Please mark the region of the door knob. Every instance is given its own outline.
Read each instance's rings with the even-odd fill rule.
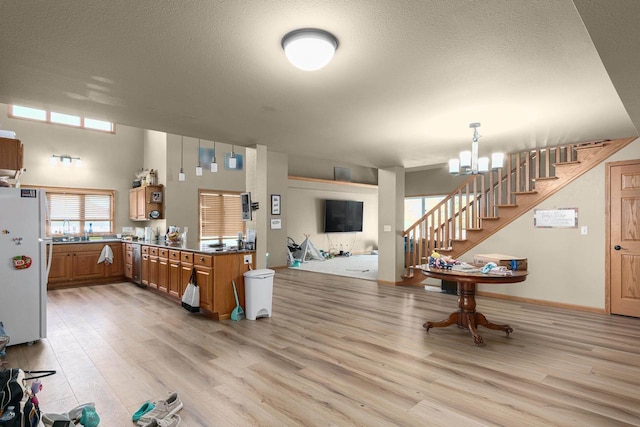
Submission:
[[[616,249],[617,251],[622,249],[623,248],[619,245],[615,245],[614,247],[615,251]]]

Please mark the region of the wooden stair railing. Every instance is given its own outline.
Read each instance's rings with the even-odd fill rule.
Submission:
[[[572,181],[636,139],[636,137],[613,140],[597,141],[557,146],[514,153],[506,155],[506,167],[480,174],[472,175],[421,218],[403,232],[405,247],[405,278],[420,282],[425,278],[420,274],[414,276],[413,272],[416,266],[422,265],[433,250],[453,256],[458,257],[490,236]]]

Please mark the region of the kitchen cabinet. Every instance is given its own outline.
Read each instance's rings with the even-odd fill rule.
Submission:
[[[113,262],[107,266],[105,263],[105,277],[114,278],[118,277],[122,277],[124,273],[124,269],[123,250],[121,244],[110,244],[113,254]]]
[[[219,314],[223,318],[229,318],[230,314],[236,305],[232,282],[235,282],[239,301],[241,306],[245,308],[244,273],[249,270],[249,264],[244,264],[243,260],[244,254],[232,254],[221,254],[213,257],[213,269],[214,273],[212,293],[213,304],[212,311]],[[254,264],[250,266],[254,269]]]
[[[168,278],[168,287],[167,287],[169,295],[177,298],[181,296],[180,290],[181,290],[180,282],[181,278],[181,271],[180,250],[169,250]]]
[[[194,265],[196,272],[196,278],[200,294],[200,307],[213,312],[213,294],[212,290],[213,286],[213,256],[210,255],[194,254]]]
[[[149,284],[149,251],[150,247],[145,245],[141,247],[141,254],[142,252],[141,259],[142,257],[141,264],[141,282],[144,286]]]
[[[124,274],[127,279],[131,280],[133,277],[133,251],[132,244],[128,243],[123,243],[125,257],[124,262]]]
[[[168,291],[168,277],[169,269],[168,258],[168,254],[169,250],[165,248],[158,248],[158,261],[157,290],[167,293]]]
[[[62,282],[67,282],[72,280],[72,257],[70,252],[62,252],[53,250],[50,270],[48,278],[48,282],[50,285]]]
[[[129,190],[129,216],[131,220],[140,221],[144,221],[154,219],[163,219],[163,204],[164,194],[162,185],[151,185],[149,186],[139,187]],[[152,217],[151,213],[157,211],[159,215],[156,217]]]
[[[23,145],[20,140],[0,137],[0,176],[8,176],[14,179],[17,179],[23,170],[24,156],[24,150]]]
[[[150,288],[157,289],[158,287],[158,247],[151,247],[149,250],[149,266],[148,281],[148,285]]]
[[[52,289],[69,286],[88,284],[112,282],[123,275],[123,268],[122,243],[108,243],[114,255],[113,264],[107,265],[97,262],[106,243],[86,243],[53,245],[52,262],[48,280],[48,288]]]
[[[181,276],[180,280],[181,288],[179,294],[181,298],[183,295],[190,280],[193,268],[193,259],[194,253],[186,251],[181,251],[181,265],[180,263],[181,270]]]
[[[232,311],[236,305],[232,283],[235,282],[240,303],[244,307],[244,273],[249,270],[250,265],[244,263],[245,252],[238,253],[234,252],[215,255],[197,252],[190,250],[178,249],[167,246],[142,245],[142,283],[147,285],[149,289],[177,301],[182,297],[191,278],[194,269],[199,290],[201,313],[216,320],[229,319]],[[251,268],[255,267],[252,261]]]

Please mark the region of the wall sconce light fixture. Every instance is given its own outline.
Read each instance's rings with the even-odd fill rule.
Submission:
[[[54,166],[60,163],[66,167],[71,166],[73,163],[77,167],[82,167],[82,161],[80,157],[74,157],[67,155],[57,155],[53,154],[50,158],[50,164]]]

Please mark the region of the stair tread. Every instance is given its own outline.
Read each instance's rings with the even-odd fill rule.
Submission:
[[[583,150],[587,149],[600,148],[606,145],[611,145],[606,143],[610,142],[610,140],[609,140],[605,140],[601,141],[595,141],[589,144],[582,145],[573,147],[574,150]]]
[[[581,161],[576,160],[574,161],[568,161],[560,163],[553,163],[551,164],[555,167],[566,165],[573,165],[581,163]]]
[[[466,231],[483,231],[483,228],[467,228]]]
[[[519,206],[516,204],[499,204],[494,206],[501,208],[515,208]]]
[[[466,239],[450,239],[454,242],[461,242],[459,243],[465,242],[468,240]]]
[[[478,217],[482,220],[498,220],[501,218],[497,216],[492,216],[490,217]]]
[[[519,195],[527,195],[531,194],[532,195],[537,194],[537,191],[533,190],[531,191],[526,191],[512,192],[512,194]]]
[[[533,181],[547,181],[559,179],[558,178],[557,176],[553,176],[551,177],[542,177],[534,178]]]

